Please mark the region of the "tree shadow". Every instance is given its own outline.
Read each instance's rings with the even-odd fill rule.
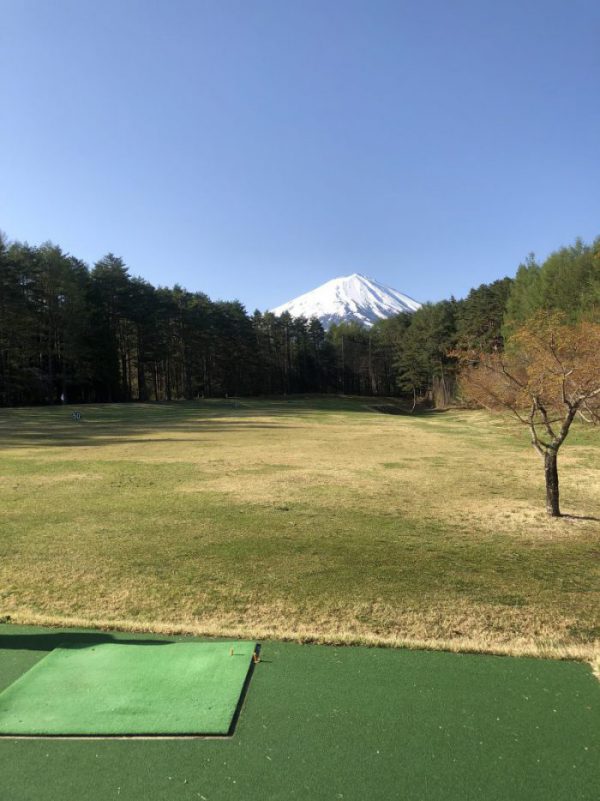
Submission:
[[[436,417],[449,410],[419,406],[414,410],[393,398],[375,398],[343,396],[301,396],[270,398],[131,403],[25,407],[0,409],[0,431],[3,447],[17,449],[40,446],[60,448],[102,446],[137,443],[199,441],[204,434],[266,431],[287,428],[301,429],[323,415],[344,413],[365,414],[376,412],[411,417]],[[76,421],[71,417],[73,411],[81,412],[81,418]],[[144,439],[158,434],[157,438]]]
[[[571,520],[589,521],[596,522],[600,522],[600,518],[593,516],[578,515],[570,514],[562,514],[561,517],[562,519]]]
[[[0,650],[11,649],[18,650],[51,651],[58,647],[83,648],[106,643],[134,645],[163,645],[175,642],[175,640],[169,639],[116,637],[109,633],[97,632],[46,632],[33,634],[23,633],[0,633]]]
[[[199,437],[206,433],[254,431],[258,433],[283,427],[304,428],[303,422],[325,414],[353,412],[358,414],[373,412],[367,398],[298,395],[285,397],[159,402],[23,407],[0,409],[0,432],[4,447],[11,448],[50,447],[107,446],[115,444],[145,443],[144,436],[164,432],[163,441],[181,441],[187,435]],[[71,414],[76,411],[81,413],[81,419],[73,420]],[[389,402],[390,408],[396,404]]]
[[[134,444],[151,444],[157,442],[200,442],[202,435],[210,433],[273,430],[281,427],[283,423],[208,418],[190,422],[171,422],[161,426],[160,421],[153,425],[146,422],[116,421],[112,423],[92,421],[86,424],[76,424],[73,428],[54,424],[47,429],[25,424],[11,430],[2,432],[3,446],[9,448],[28,448],[39,446],[60,448],[102,446]],[[158,437],[151,436],[164,427],[176,436]],[[304,428],[304,426],[287,423],[286,428]],[[186,438],[187,434],[196,435]]]
[[[393,404],[376,404],[369,407],[371,411],[376,411],[385,414],[396,415],[408,417],[432,417],[441,415],[447,413],[450,409],[437,409],[429,407],[417,407],[413,410],[409,408]]]

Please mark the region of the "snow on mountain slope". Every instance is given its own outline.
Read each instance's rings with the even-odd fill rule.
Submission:
[[[421,304],[400,292],[358,273],[333,279],[315,289],[271,310],[276,316],[288,311],[294,317],[317,317],[326,329],[335,323],[346,322],[358,322],[368,327],[378,320],[388,318],[403,312],[413,312],[420,308]]]

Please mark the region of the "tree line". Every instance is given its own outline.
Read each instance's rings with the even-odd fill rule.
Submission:
[[[453,394],[459,366],[455,353],[460,348],[477,348],[486,352],[502,351],[505,336],[543,307],[560,311],[573,323],[581,319],[597,319],[600,312],[600,238],[588,245],[579,240],[572,246],[559,249],[540,265],[532,255],[518,270],[514,279],[508,277],[473,289],[465,299],[425,304],[420,310],[378,322],[370,330],[355,324],[335,324],[326,333],[319,321],[255,311],[250,315],[239,301],[214,301],[202,292],[191,292],[179,286],[156,287],[139,277],[132,276],[121,258],[109,253],[91,267],[52,243],[32,246],[0,237],[0,405],[17,405],[71,402],[157,401],[222,396],[305,393],[342,393],[381,396],[404,395],[414,403],[425,398],[443,406]]]

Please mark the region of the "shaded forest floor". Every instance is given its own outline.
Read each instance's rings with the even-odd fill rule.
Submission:
[[[16,622],[79,625],[228,636],[429,647],[593,659],[600,631],[600,431],[577,427],[569,438],[559,459],[565,519],[550,520],[544,512],[543,467],[528,442],[527,432],[508,420],[481,412],[456,411],[418,416],[383,414],[371,409],[367,399],[309,397],[286,400],[210,400],[191,403],[80,406],[81,422],[71,420],[72,406],[0,410],[0,614]]]

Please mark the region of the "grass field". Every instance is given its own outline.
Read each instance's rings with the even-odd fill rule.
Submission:
[[[334,647],[265,642],[233,737],[217,739],[122,740],[0,739],[0,797],[9,801],[176,801],[340,801],[483,801],[597,801],[600,782],[600,688],[587,665],[546,660],[356,647]],[[80,633],[0,626],[0,691],[59,644],[72,643],[79,647],[105,642],[140,642],[136,635],[94,632]]]
[[[364,399],[311,398],[286,401],[207,401],[153,405],[83,406],[81,423],[72,422],[70,407],[0,410],[0,614],[22,623],[86,625],[249,638],[290,638],[337,643],[396,644],[593,659],[600,629],[600,431],[577,428],[566,443],[560,463],[564,512],[580,516],[551,521],[544,513],[542,468],[522,429],[481,412],[454,411],[410,416],[372,412]]]

